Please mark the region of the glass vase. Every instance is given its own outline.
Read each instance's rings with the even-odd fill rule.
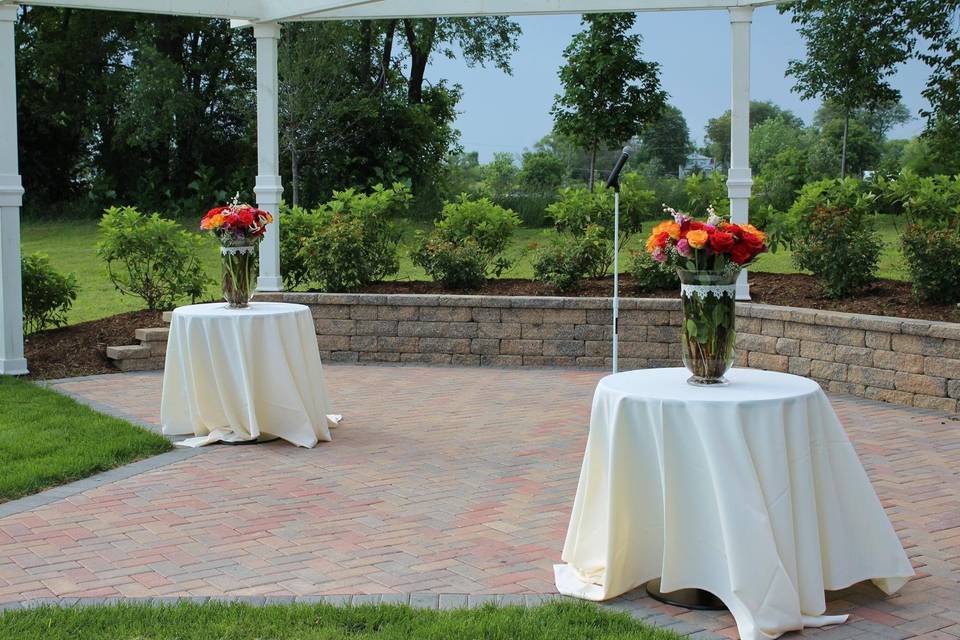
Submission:
[[[256,281],[256,247],[252,245],[242,246],[221,246],[221,266],[223,295],[228,308],[237,309],[247,308],[255,291]]]
[[[682,362],[693,375],[688,379],[688,383],[699,386],[722,385],[728,382],[723,376],[733,364],[735,343],[736,289],[737,270],[723,272],[677,270],[681,283],[681,297],[683,320],[681,332]]]

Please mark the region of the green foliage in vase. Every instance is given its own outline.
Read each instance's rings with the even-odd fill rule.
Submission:
[[[30,334],[51,327],[64,326],[67,322],[67,315],[77,297],[78,288],[76,276],[72,273],[65,275],[58,272],[52,267],[48,256],[40,252],[22,257],[21,263],[22,289],[23,295],[23,318],[24,334]]]
[[[502,254],[509,244],[513,233],[520,223],[519,217],[511,210],[498,206],[486,198],[471,200],[464,194],[458,202],[448,203],[444,206],[441,216],[429,234],[418,233],[412,256],[413,262],[424,269],[432,278],[455,288],[474,288],[480,285],[488,275],[498,276],[509,267],[509,262]]]
[[[206,274],[199,255],[208,246],[200,236],[184,231],[173,221],[161,218],[159,214],[144,215],[134,207],[123,206],[107,209],[99,224],[102,239],[98,246],[98,255],[105,261],[109,278],[119,292],[125,295],[132,295],[142,298],[151,310],[172,308],[178,300],[187,299],[194,302],[203,295],[206,287],[213,282]]]

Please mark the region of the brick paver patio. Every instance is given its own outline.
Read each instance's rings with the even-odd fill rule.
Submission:
[[[55,597],[244,596],[311,596],[327,594],[553,594],[552,565],[558,561],[583,453],[592,390],[601,373],[589,371],[365,366],[327,367],[331,398],[346,418],[331,442],[308,451],[280,442],[251,446],[216,446],[164,466],[0,518],[0,603]],[[960,638],[960,425],[956,417],[835,395],[832,399],[919,574],[897,596],[886,599],[868,584],[831,595],[830,612],[851,611],[854,619],[846,625],[803,633],[824,638]],[[56,383],[56,387],[116,413],[155,425],[159,420],[160,375],[151,373],[104,376]],[[654,603],[638,590],[615,603],[697,637],[737,637],[729,614],[690,612]]]

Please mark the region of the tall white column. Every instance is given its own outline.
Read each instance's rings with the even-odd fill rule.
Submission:
[[[276,23],[254,24],[254,34],[256,41],[257,71],[257,131],[258,173],[255,186],[258,208],[268,211],[274,216],[274,224],[269,227],[260,245],[258,291],[281,291],[279,230],[281,197],[283,189],[279,173],[278,80],[278,41],[280,37],[280,25]]]
[[[23,336],[22,292],[20,253],[20,211],[23,193],[18,165],[17,119],[15,68],[15,45],[14,26],[17,15],[17,6],[0,6],[0,374],[19,375],[28,373],[24,352]]]
[[[753,7],[735,7],[729,9],[731,28],[731,162],[729,167],[727,184],[731,213],[731,221],[735,223],[747,223],[749,219],[749,204],[753,180],[749,161],[750,111],[750,34],[753,12]],[[750,300],[747,270],[744,268],[737,283],[737,300]]]

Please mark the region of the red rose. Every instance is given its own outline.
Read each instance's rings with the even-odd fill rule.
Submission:
[[[726,222],[721,223],[721,228],[726,232],[734,235],[738,235],[742,233],[742,229],[739,225]]]
[[[665,248],[669,239],[669,233],[665,232],[661,232],[656,238],[656,245],[661,248]]]
[[[709,225],[699,221],[694,220],[689,222],[689,230],[708,230]]]
[[[760,237],[750,233],[744,232],[741,236],[741,241],[756,252],[760,252],[764,246],[764,241]]]
[[[739,242],[735,244],[730,252],[730,257],[733,262],[739,265],[742,265],[750,261],[756,254],[754,250],[743,242]]]
[[[721,231],[716,231],[710,235],[709,242],[711,249],[718,254],[728,252],[734,245],[735,239],[732,234]]]
[[[248,227],[252,225],[254,221],[254,214],[251,209],[241,209],[237,214],[238,222],[244,227]]]
[[[210,210],[207,213],[204,217],[204,219],[212,218],[214,216],[219,214],[223,211],[224,207],[218,207]]]

